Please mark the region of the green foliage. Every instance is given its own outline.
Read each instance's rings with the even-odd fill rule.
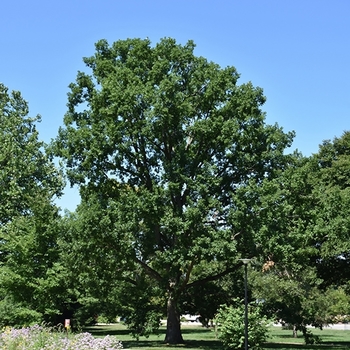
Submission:
[[[236,298],[231,306],[223,305],[218,311],[215,321],[217,325],[218,337],[227,349],[244,349],[245,339],[245,315],[244,302]],[[262,349],[262,344],[268,339],[268,329],[269,323],[267,318],[262,313],[259,307],[256,303],[250,303],[248,309],[248,341],[249,349],[253,349],[257,350]]]
[[[216,280],[205,283],[193,284],[183,292],[179,300],[179,310],[181,314],[200,315],[200,321],[203,325],[208,326],[215,316],[220,305],[229,304],[231,300],[241,294],[244,289],[244,281],[241,269],[238,270]],[[199,264],[193,269],[192,278],[194,280],[200,280],[211,274],[211,271],[215,271],[218,263],[213,261],[209,264],[207,263]]]
[[[1,283],[4,294],[11,296],[14,304],[18,302],[18,307],[24,307],[35,311],[41,315],[41,319],[36,319],[36,322],[47,321],[55,324],[64,321],[57,316],[68,310],[72,295],[69,289],[69,273],[61,263],[60,250],[58,240],[61,230],[59,222],[60,220],[55,210],[51,210],[50,204],[45,210],[46,216],[42,218],[38,215],[27,217],[18,217],[4,227],[3,232],[7,242],[2,245],[6,248],[7,253],[0,270]],[[9,321],[6,325],[20,325]]]
[[[194,55],[194,44],[191,40],[183,46],[168,38],[162,40],[154,46],[147,40],[135,39],[121,40],[110,45],[104,40],[97,42],[95,55],[84,60],[91,74],[79,72],[75,82],[71,84],[64,124],[52,146],[53,153],[64,161],[70,183],[80,185],[83,202],[78,212],[73,251],[85,262],[86,276],[92,287],[95,277],[105,286],[107,281],[119,279],[136,285],[140,270],[149,277],[149,282],[157,286],[168,299],[168,313],[174,314],[174,322],[168,322],[168,327],[179,326],[179,298],[188,288],[219,279],[239,268],[238,257],[255,255],[254,234],[257,223],[256,216],[252,215],[254,200],[250,193],[258,188],[264,178],[273,179],[286,164],[285,148],[291,145],[293,133],[285,133],[276,125],[267,125],[261,107],[265,101],[261,88],[254,87],[251,83],[237,85],[239,76],[234,67],[221,68],[216,64]],[[197,264],[213,264],[213,268],[199,277],[192,273]],[[181,340],[176,331],[167,335],[168,343]]]
[[[21,216],[27,216],[33,213],[33,208],[45,198],[51,199],[61,194],[63,184],[62,178],[52,162],[43,150],[44,144],[38,140],[38,133],[36,129],[36,123],[40,121],[40,116],[32,118],[28,117],[29,110],[27,103],[22,97],[19,91],[14,91],[9,93],[7,88],[2,84],[0,84],[0,193],[1,200],[0,211],[0,223],[2,226],[8,222],[12,221],[14,217]]]
[[[320,344],[321,342],[321,337],[315,334],[305,327],[302,328],[304,338],[305,340],[305,344],[307,345],[312,344]]]
[[[279,270],[275,265],[263,273],[251,273],[251,281],[254,297],[264,301],[263,306],[264,310],[271,317],[275,317],[275,321],[281,321],[285,323],[300,326],[312,325],[320,327],[328,322],[328,318],[327,311],[330,301],[323,292],[319,288],[321,281],[317,277],[315,272],[311,269],[302,269],[298,271]]]
[[[24,325],[32,325],[42,321],[42,314],[26,306],[14,301],[11,296],[2,296],[2,300],[0,302],[0,327],[5,327],[11,325],[15,327],[20,327]]]
[[[152,310],[148,310],[144,308],[130,310],[129,314],[126,315],[124,322],[128,327],[134,337],[138,340],[140,336],[144,336],[148,337],[150,334],[154,334],[158,331],[160,324],[160,320],[163,316],[159,312]]]
[[[1,318],[6,321],[7,325],[18,325],[22,322],[27,323],[43,318],[50,317],[58,312],[59,306],[59,297],[55,296],[61,288],[62,279],[57,278],[59,254],[57,239],[59,232],[58,224],[59,218],[58,210],[53,203],[54,199],[61,194],[63,183],[61,175],[45,151],[45,144],[39,141],[35,123],[40,122],[40,117],[31,118],[27,116],[29,112],[27,103],[23,99],[20,93],[15,91],[10,93],[4,85],[0,84],[0,195],[1,199],[0,208],[0,243],[1,255],[0,276],[1,294],[3,298],[1,309],[3,313],[8,313]]]
[[[314,241],[318,249],[318,256],[319,258],[317,266],[321,277],[325,280],[324,286],[335,285],[340,286],[348,282],[350,274],[350,262],[349,258],[350,244],[350,185],[349,181],[350,149],[350,132],[346,131],[342,136],[331,141],[325,141],[320,145],[319,152],[312,157],[311,161],[317,165],[317,171],[314,172],[313,177],[314,195],[317,200],[317,218],[312,229]]]
[[[347,323],[350,321],[350,296],[346,289],[341,287],[333,288],[335,287],[330,287],[325,292],[327,300],[331,301],[327,310],[328,315],[331,322],[338,323],[340,322]]]
[[[304,265],[309,265],[311,259],[318,252],[314,242],[311,229],[314,225],[316,214],[315,209],[317,202],[313,194],[313,187],[311,183],[310,176],[314,170],[313,164],[299,154],[295,154],[288,157],[288,165],[285,169],[281,170],[278,177],[271,179],[264,179],[262,183],[258,188],[250,187],[248,193],[253,211],[256,214],[253,221],[256,234],[252,243],[255,244],[258,252],[257,259],[261,264],[268,263],[278,265],[281,270],[286,269],[297,269]]]
[[[319,328],[335,319],[334,311],[337,307],[330,288],[341,287],[348,281],[350,275],[349,242],[350,223],[349,218],[350,196],[348,180],[349,148],[350,133],[346,131],[341,138],[336,138],[332,141],[325,141],[320,147],[319,153],[307,158],[297,155],[290,159],[289,167],[283,170],[278,178],[266,181],[255,192],[252,188],[252,198],[256,201],[255,211],[259,212],[260,228],[257,224],[257,233],[255,241],[261,253],[259,258],[264,274],[256,278],[254,292],[257,298],[265,299],[264,307],[266,312],[302,331],[307,342],[316,341],[306,329],[306,325],[312,324]]]

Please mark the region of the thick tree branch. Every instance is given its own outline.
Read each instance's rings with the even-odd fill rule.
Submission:
[[[217,280],[222,277],[232,272],[234,272],[239,268],[241,267],[243,263],[239,262],[241,263],[236,263],[233,267],[229,268],[222,272],[215,275],[207,276],[207,277],[193,282],[186,285],[185,288],[186,289],[187,289],[194,286],[202,285],[208,282]]]
[[[190,277],[195,261],[193,260],[192,260],[186,272],[185,278],[180,288],[180,290],[181,290],[185,289]]]
[[[136,258],[135,261],[141,266],[148,276],[149,276],[159,282],[161,282],[163,279],[160,274],[153,269],[145,263],[139,259]]]

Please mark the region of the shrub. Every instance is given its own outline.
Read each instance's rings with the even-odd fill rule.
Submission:
[[[215,321],[217,325],[218,337],[222,342],[226,349],[244,349],[245,337],[245,313],[244,304],[239,299],[235,299],[233,305],[229,306],[225,305],[221,306],[216,316]],[[257,350],[261,349],[261,344],[267,340],[268,336],[268,329],[269,323],[266,317],[261,314],[259,306],[254,303],[249,305],[248,312],[248,339],[249,349]]]
[[[42,314],[38,312],[20,304],[13,301],[11,297],[7,296],[0,301],[0,328],[4,327],[9,325],[13,327],[20,327],[24,325],[32,325],[41,322],[42,318]]]

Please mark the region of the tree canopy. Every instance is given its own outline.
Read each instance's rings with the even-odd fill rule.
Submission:
[[[0,83],[0,300],[0,324],[20,325],[40,320],[59,322],[65,317],[86,320],[101,311],[107,317],[122,316],[134,335],[147,335],[159,326],[160,317],[167,315],[166,342],[182,343],[180,314],[200,314],[204,324],[214,317],[220,306],[242,297],[243,285],[240,258],[255,258],[250,273],[250,297],[264,301],[262,307],[267,313],[302,330],[306,339],[314,341],[306,327],[311,324],[321,327],[325,322],[341,319],[342,310],[349,310],[349,219],[350,197],[349,192],[350,132],[322,143],[318,153],[306,158],[297,152],[287,154],[286,149],[292,144],[294,132],[285,133],[278,125],[267,125],[262,107],[265,101],[262,89],[250,83],[238,84],[239,75],[234,67],[222,67],[194,54],[195,46],[191,40],[182,46],[169,37],[153,45],[149,40],[133,39],[121,40],[109,45],[104,39],[98,42],[93,56],[85,58],[86,68],[70,86],[66,115],[57,137],[49,147],[40,141],[36,126],[41,116],[29,117],[28,105],[19,92],[11,92]],[[76,211],[62,217],[53,200],[62,193],[63,183],[62,173],[54,166],[53,157],[59,157],[63,162],[70,184],[79,186],[82,200]]]
[[[1,300],[0,305],[1,325],[22,324],[57,312],[53,289],[49,286],[54,282],[55,278],[51,279],[54,263],[58,261],[57,234],[58,210],[52,201],[62,193],[63,180],[61,175],[45,151],[44,143],[39,141],[36,123],[40,121],[40,115],[33,118],[28,116],[29,112],[28,105],[18,91],[9,92],[4,85],[0,83],[0,199],[0,281],[1,286],[0,290]]]
[[[44,144],[38,140],[38,132],[36,129],[36,123],[40,121],[40,116],[32,117],[28,117],[29,110],[27,102],[22,97],[19,91],[14,91],[9,93],[7,87],[0,83],[0,163],[1,167],[0,172],[0,195],[2,204],[0,207],[0,225],[2,226],[11,221],[14,217],[26,215],[30,215],[35,204],[36,199],[42,197],[51,199],[62,194],[62,178],[53,164],[43,150]]]
[[[255,295],[265,301],[264,307],[279,320],[294,325],[295,329],[302,330],[306,339],[311,339],[307,326],[311,324],[320,327],[334,319],[345,317],[348,306],[344,307],[342,313],[334,314],[335,310],[340,310],[337,304],[346,305],[342,300],[339,304],[336,300],[343,298],[342,293],[349,288],[348,280],[350,275],[349,248],[349,186],[348,182],[349,160],[349,132],[345,132],[341,137],[325,141],[319,146],[319,152],[309,157],[297,157],[294,162],[275,179],[264,183],[259,189],[260,194],[254,194],[263,201],[257,201],[257,207],[261,209],[260,214],[260,232],[255,241],[270,259],[259,262],[263,272],[254,282]],[[272,232],[279,232],[275,237]]]
[[[237,85],[239,75],[234,67],[222,68],[218,65],[194,54],[195,44],[191,41],[184,45],[177,44],[173,39],[167,38],[152,46],[149,40],[134,39],[120,40],[110,45],[104,40],[97,42],[95,55],[83,59],[91,73],[79,72],[75,82],[71,84],[64,124],[54,144],[55,154],[64,160],[69,180],[80,187],[85,207],[93,208],[95,220],[85,215],[84,229],[87,245],[94,247],[94,255],[87,258],[113,258],[115,278],[127,278],[137,284],[137,276],[143,274],[160,288],[166,298],[168,318],[166,340],[170,343],[182,342],[177,302],[187,288],[217,279],[240,267],[239,258],[254,255],[256,251],[253,243],[254,229],[251,219],[253,208],[244,189],[258,187],[264,179],[273,179],[288,161],[283,151],[292,143],[293,133],[285,133],[276,125],[267,125],[261,108],[265,101],[262,90],[249,83]],[[207,275],[192,274],[196,266],[210,264]]]

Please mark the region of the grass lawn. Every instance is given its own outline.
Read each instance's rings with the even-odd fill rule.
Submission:
[[[320,336],[322,343],[314,345],[305,345],[303,337],[299,334],[298,338],[292,338],[292,330],[283,330],[279,327],[272,327],[270,338],[264,349],[296,350],[298,349],[300,350],[304,349],[325,350],[334,349],[341,350],[350,349],[350,331],[343,330],[339,330],[325,329],[324,330],[314,329],[312,331],[313,334]]]
[[[165,335],[165,326],[161,327],[159,331],[159,335],[153,335],[148,338],[141,337],[139,341],[133,339],[126,328],[121,323],[116,325],[96,326],[85,329],[95,336],[115,335],[122,342],[125,349],[142,350],[177,350],[182,349],[205,350],[223,350],[221,342],[216,339],[215,330],[193,325],[182,325],[182,333],[186,344],[182,345],[172,346],[163,343]],[[291,330],[283,330],[278,327],[272,327],[269,341],[265,345],[264,349],[295,350],[305,350],[309,349],[318,350],[327,350],[331,349],[342,350],[350,350],[350,331],[338,330],[314,330],[313,333],[319,335],[322,339],[322,344],[316,345],[304,345],[302,336],[293,339]]]

